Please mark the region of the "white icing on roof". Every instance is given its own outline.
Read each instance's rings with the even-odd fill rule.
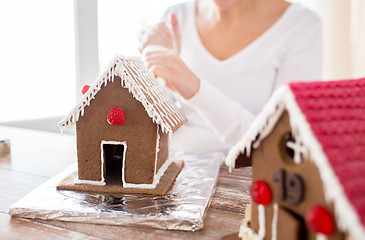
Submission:
[[[127,88],[134,98],[140,102],[141,102],[149,116],[153,121],[155,123],[160,125],[164,133],[173,133],[183,125],[187,120],[184,114],[178,109],[170,95],[159,85],[154,76],[144,65],[140,59],[136,57],[131,57],[117,56],[109,63],[106,69],[90,87],[77,104],[59,124],[61,130],[67,126],[78,121],[81,115],[83,116],[85,107],[90,105],[90,102],[93,100],[103,84],[106,86],[110,81],[114,82],[114,76],[117,76],[121,78],[121,87]]]

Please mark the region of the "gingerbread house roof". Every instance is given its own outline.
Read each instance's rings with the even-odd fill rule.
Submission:
[[[119,76],[121,79],[121,87],[127,88],[129,91],[137,101],[141,102],[152,121],[161,126],[163,132],[168,133],[172,133],[179,129],[188,120],[183,113],[179,111],[170,94],[161,87],[156,80],[153,74],[148,70],[140,59],[136,57],[129,57],[117,56],[109,63],[106,69],[90,87],[90,89],[86,92],[78,103],[63,120],[60,121],[59,125],[62,129],[67,126],[78,121],[81,115],[83,116],[85,107],[90,105],[90,103],[96,96],[104,83],[105,87],[110,81],[114,82],[114,76]]]
[[[350,232],[354,239],[361,239],[365,234],[365,78],[356,80],[333,81],[323,82],[306,82],[292,83],[283,86],[277,90],[239,142],[229,152],[226,159],[226,164],[233,168],[238,155],[245,152],[249,156],[252,148],[257,148],[262,140],[271,132],[284,110],[288,111],[292,130],[309,151],[311,158],[320,170],[321,178],[323,182],[325,196],[327,200],[334,203],[336,217],[339,229],[345,232]]]

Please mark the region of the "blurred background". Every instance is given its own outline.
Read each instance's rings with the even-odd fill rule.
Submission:
[[[85,84],[93,82],[111,59],[117,55],[139,55],[138,48],[138,36],[140,31],[149,24],[157,22],[160,16],[167,7],[183,1],[183,0],[52,0],[0,0],[0,124],[26,127],[47,130],[58,131],[57,122],[69,112],[81,95],[80,88]],[[299,2],[316,12],[322,18],[324,33],[324,72],[323,79],[327,80],[365,77],[365,0],[293,0],[290,2]]]

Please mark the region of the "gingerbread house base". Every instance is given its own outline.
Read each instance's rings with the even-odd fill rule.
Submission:
[[[134,188],[125,188],[119,183],[112,183],[104,185],[95,185],[83,183],[78,183],[77,180],[78,180],[77,171],[74,172],[62,180],[57,186],[57,190],[71,190],[89,192],[93,192],[113,194],[113,195],[118,194],[143,193],[157,195],[165,195],[172,186],[184,165],[184,160],[174,160],[170,165],[162,177],[157,185],[154,189]]]

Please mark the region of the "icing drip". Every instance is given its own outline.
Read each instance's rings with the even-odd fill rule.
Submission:
[[[154,122],[162,125],[163,132],[172,132],[172,130],[168,131],[165,131],[163,122],[165,122],[169,125],[175,125],[179,122],[184,120],[180,115],[173,116],[167,116],[163,110],[168,110],[165,112],[172,112],[176,111],[176,106],[166,101],[169,97],[165,91],[161,91],[161,89],[150,72],[140,66],[136,64],[132,64],[128,61],[123,61],[122,59],[125,70],[124,76],[125,84],[132,93],[136,99],[142,103],[146,110],[148,114],[153,120]],[[147,96],[153,97],[154,102],[150,102],[146,97]],[[159,105],[157,109],[154,108],[156,104]]]
[[[266,224],[265,217],[265,206],[261,204],[259,204],[258,207],[258,212],[259,224],[259,228],[258,235],[260,238],[264,238],[266,233],[265,224]]]
[[[246,239],[255,240],[263,240],[263,238],[258,235],[255,231],[248,226],[247,222],[243,220],[240,226],[239,235],[237,236],[243,240],[248,240]]]
[[[273,205],[273,211],[272,228],[272,238],[270,239],[274,240],[277,240],[277,230],[278,214],[278,205],[279,204],[275,203]]]
[[[161,125],[162,132],[167,133],[171,133],[177,130],[181,125],[187,121],[186,117],[178,110],[169,94],[160,86],[151,72],[145,67],[140,59],[135,57],[127,57],[117,56],[111,61],[106,69],[95,82],[91,85],[89,90],[85,93],[79,102],[59,124],[61,131],[67,126],[78,121],[81,115],[83,116],[85,107],[90,105],[90,103],[103,85],[105,86],[117,76],[122,79],[121,83],[122,87],[127,88],[130,93],[132,93],[133,97],[143,105],[148,115],[154,123]]]
[[[158,152],[160,151],[159,147],[160,139],[159,129],[159,125],[157,125],[157,133],[156,144],[156,148],[155,153],[156,151],[155,157],[155,161],[154,174],[154,178],[156,177],[157,171],[158,156]]]
[[[286,92],[287,90],[286,86],[284,86],[275,91],[272,97],[273,99],[266,104],[264,108],[260,113],[239,142],[234,146],[231,149],[227,155],[225,162],[231,171],[235,166],[235,161],[239,154],[245,151],[247,156],[250,156],[251,152],[251,147],[256,148],[260,145],[261,141],[269,134],[275,126],[281,115],[285,109],[285,102],[281,101],[282,97]]]
[[[328,237],[326,235],[319,233],[317,233],[316,236],[316,240],[328,240]]]

